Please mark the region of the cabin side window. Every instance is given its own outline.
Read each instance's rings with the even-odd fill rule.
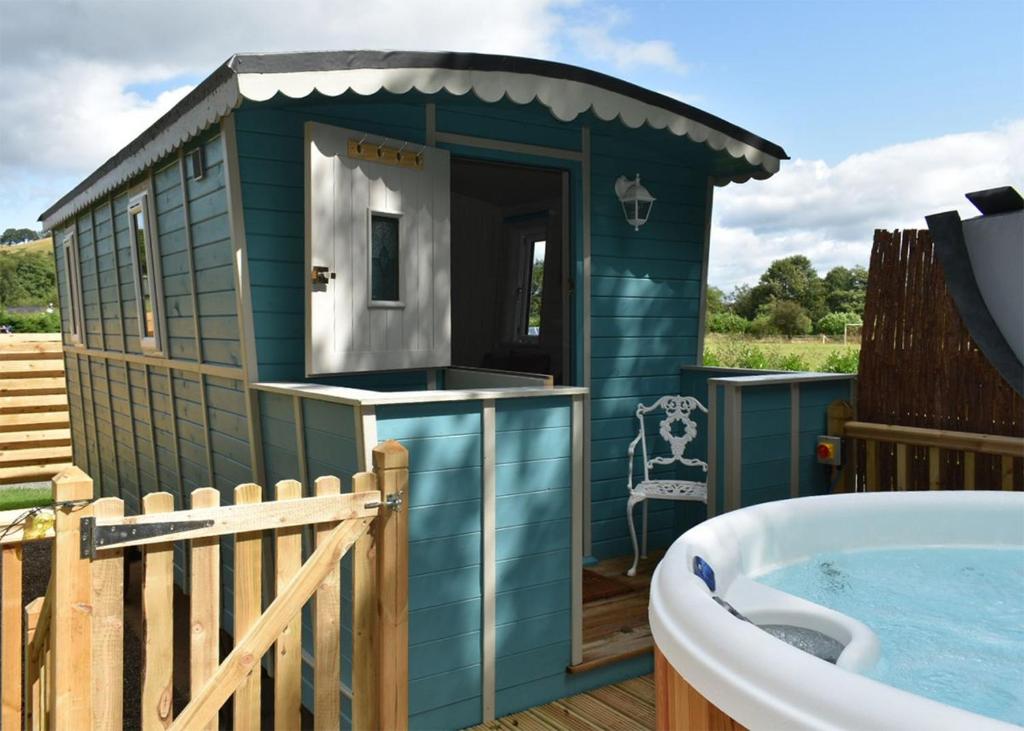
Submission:
[[[163,348],[160,308],[162,304],[159,267],[159,253],[153,233],[154,227],[152,218],[149,194],[147,190],[132,197],[128,206],[129,229],[131,240],[131,250],[134,269],[134,279],[140,342],[143,350],[151,352],[161,352]]]
[[[63,252],[65,264],[65,272],[67,284],[66,299],[70,341],[74,343],[82,343],[84,339],[84,329],[82,315],[80,274],[75,233],[67,233],[63,240]]]

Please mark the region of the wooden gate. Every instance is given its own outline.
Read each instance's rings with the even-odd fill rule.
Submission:
[[[81,729],[89,718],[93,729],[122,729],[124,594],[124,549],[137,545],[143,552],[142,608],[144,620],[141,724],[143,729],[217,729],[219,709],[232,697],[234,729],[260,728],[261,662],[273,645],[274,728],[300,728],[302,668],[302,607],[312,598],[314,718],[317,729],[339,729],[341,710],[341,557],[353,550],[353,728],[405,728],[408,716],[407,533],[408,453],[398,442],[385,442],[373,450],[374,471],[353,475],[351,492],[343,492],[336,476],[316,479],[314,496],[302,498],[302,485],[292,480],[278,482],[274,502],[261,503],[262,487],[251,483],[235,487],[233,506],[219,506],[220,492],[208,487],[192,492],[192,509],[175,511],[170,493],[146,494],[141,516],[124,516],[120,498],[92,499],[92,479],[74,466],[54,478],[53,525],[35,516],[4,535],[3,634],[4,700],[3,729],[19,725],[23,697],[26,728]],[[8,688],[8,668],[17,667],[22,643],[9,641],[21,620],[7,609],[21,604],[20,586],[8,581],[8,562],[20,561],[19,542],[53,536],[53,562],[48,594],[26,605],[24,615],[23,694]],[[174,545],[178,540],[189,543],[190,590],[189,648],[175,647],[173,636]],[[221,536],[233,536],[234,648],[220,660]],[[172,709],[174,652],[189,652],[190,691],[187,706],[175,717]],[[262,592],[264,531],[272,531],[275,582],[264,610]],[[302,561],[305,526],[312,526],[315,546]]]

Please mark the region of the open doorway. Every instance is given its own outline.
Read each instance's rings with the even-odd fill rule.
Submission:
[[[568,174],[564,171],[459,158],[452,158],[451,283],[452,365],[552,375],[555,384],[571,384],[567,214]]]

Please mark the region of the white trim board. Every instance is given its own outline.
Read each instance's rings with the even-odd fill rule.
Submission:
[[[290,395],[300,394],[304,397],[353,406],[367,406],[462,401],[507,399],[514,398],[538,398],[583,395],[588,393],[587,388],[560,386],[544,388],[529,387],[461,390],[435,390],[382,392],[313,383],[254,383],[250,385],[253,390]]]

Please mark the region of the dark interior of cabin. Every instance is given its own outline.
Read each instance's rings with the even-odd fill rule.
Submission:
[[[567,173],[558,170],[452,158],[451,281],[452,365],[553,375],[555,384],[570,383],[570,335],[567,233]]]

